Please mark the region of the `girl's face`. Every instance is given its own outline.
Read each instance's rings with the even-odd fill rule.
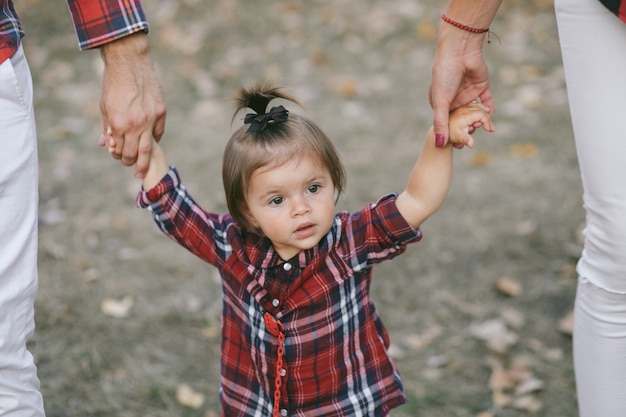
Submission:
[[[278,254],[285,260],[291,258],[301,251],[315,246],[329,231],[333,221],[335,190],[329,171],[314,158],[306,156],[301,158],[292,159],[280,166],[264,167],[253,172],[249,185],[247,196],[248,214],[250,223],[262,231],[272,242]]]

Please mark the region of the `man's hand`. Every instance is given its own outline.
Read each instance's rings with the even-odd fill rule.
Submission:
[[[159,141],[164,131],[166,111],[162,88],[150,55],[147,36],[142,32],[119,39],[103,46],[102,53],[105,63],[102,94],[100,101],[104,133],[113,140],[108,142],[114,146],[111,153],[114,158],[120,160],[123,165],[129,166],[135,164],[135,176],[143,179],[148,169],[153,139]]]

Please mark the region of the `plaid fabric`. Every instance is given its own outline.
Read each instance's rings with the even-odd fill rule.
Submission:
[[[285,326],[285,360],[280,407],[290,416],[384,416],[393,408],[405,402],[401,379],[387,352],[389,337],[369,295],[372,265],[405,252],[406,244],[421,239],[421,230],[411,228],[397,211],[394,194],[390,194],[352,215],[345,212],[337,214],[331,230],[317,247],[302,252],[286,262],[277,255],[268,239],[240,230],[229,215],[220,215],[202,211],[182,185],[176,169],[172,168],[160,183],[149,192],[141,191],[136,199],[139,207],[148,207],[161,230],[194,254],[218,268],[222,276],[223,298],[221,386],[220,397],[225,416],[272,416],[278,338],[271,335],[264,325],[263,314],[268,311]]]
[[[25,35],[21,27],[19,18],[14,8],[12,0],[0,0],[0,63],[2,63],[16,52],[19,46],[21,38]]]
[[[148,31],[148,24],[140,0],[67,0],[76,31],[80,49],[87,49],[97,47],[109,42],[139,31]]]
[[[85,49],[93,48],[127,35],[140,31],[148,31],[148,24],[140,0],[67,0],[68,5],[73,19],[80,48]],[[13,0],[0,0],[0,63],[13,55],[18,48],[21,40],[24,35],[19,18],[14,8]]]
[[[626,22],[626,0],[600,0],[608,9],[619,17],[622,21]]]

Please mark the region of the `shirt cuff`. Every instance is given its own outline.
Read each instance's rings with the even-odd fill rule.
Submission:
[[[159,200],[164,195],[177,188],[181,183],[180,177],[176,168],[171,165],[168,173],[162,178],[158,184],[149,190],[141,190],[138,195],[136,201],[136,206],[140,208],[146,208]]]
[[[122,2],[115,0],[67,0],[75,28],[80,50],[94,48],[118,39],[140,31],[148,32],[149,26],[140,0],[129,0]]]
[[[371,208],[377,212],[381,219],[385,219],[385,226],[388,232],[388,236],[392,241],[406,243],[415,242],[421,240],[422,236],[422,232],[420,227],[415,228],[408,223],[399,211],[396,204],[397,194],[395,192],[382,196]]]

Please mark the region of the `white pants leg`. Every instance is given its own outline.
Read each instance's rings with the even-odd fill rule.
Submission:
[[[626,417],[626,24],[613,15],[597,0],[556,0],[555,5],[574,133],[584,192],[583,198],[586,215],[586,227],[583,253],[578,265],[579,281],[575,306],[574,343],[574,360],[580,412],[581,417]]]
[[[38,172],[36,132],[32,101],[32,83],[28,66],[21,48],[13,57],[0,64],[0,417],[44,417],[42,396],[39,391],[39,383],[33,358],[25,345],[34,330],[34,305],[37,289],[37,246]]]
[[[579,284],[576,299],[574,338],[575,369],[580,417],[623,417],[626,413],[626,296],[599,288],[582,278]]]

